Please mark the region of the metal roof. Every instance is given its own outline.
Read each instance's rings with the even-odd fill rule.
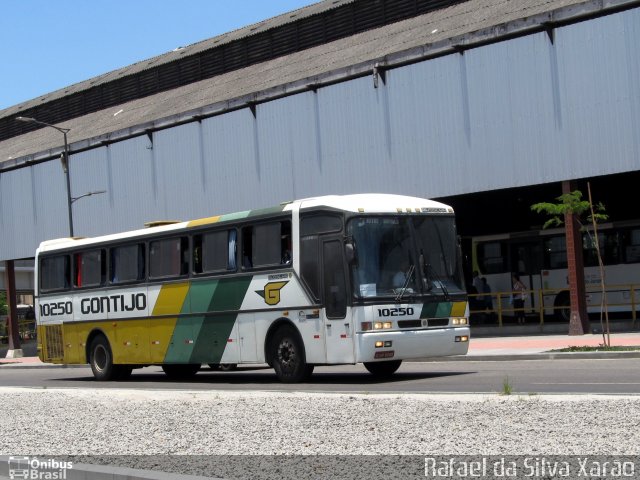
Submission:
[[[179,47],[168,53],[99,76],[19,105],[0,113],[0,141],[37,129],[34,125],[16,123],[13,119],[16,113],[50,123],[58,123],[123,103],[219,75],[329,42],[467,0],[326,0],[321,3],[185,47]]]
[[[116,79],[135,74],[163,64],[169,63],[181,58],[241,39],[305,18],[354,2],[356,0],[325,0],[314,4],[214,37],[185,46],[177,46],[174,50],[103,74],[71,85],[8,108],[0,111],[0,118],[13,115],[19,114],[23,111],[46,102],[52,101],[68,95],[110,82]]]
[[[511,0],[470,0],[452,6],[298,52],[126,103],[67,121],[60,125],[70,129],[69,138],[73,152],[227,111],[354,77],[371,74],[375,64],[387,68],[465,49],[478,45],[552,27],[556,24],[604,14],[610,10],[638,7],[638,0]],[[51,128],[44,128],[0,142],[0,165],[2,169],[15,168],[28,163],[52,158],[61,152],[62,136]],[[327,8],[327,1],[301,10],[305,14],[311,15],[314,8]],[[284,22],[288,18],[286,14],[268,22]],[[246,36],[248,27],[231,33]]]

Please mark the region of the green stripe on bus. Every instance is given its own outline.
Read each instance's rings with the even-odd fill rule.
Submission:
[[[449,317],[451,312],[452,303],[450,302],[440,302],[439,304],[438,302],[438,307],[436,313],[435,318],[438,318]]]
[[[221,280],[210,280],[196,281],[192,282],[188,295],[190,306],[190,310],[187,312],[183,311],[182,313],[201,313],[203,314],[209,311],[212,299],[220,281]]]
[[[253,277],[249,275],[245,277],[234,277],[221,279],[211,299],[208,310],[210,312],[223,312],[227,311],[230,313],[209,317],[205,317],[200,334],[193,349],[193,354],[191,358],[191,363],[219,363],[234,325],[243,301]]]
[[[249,217],[253,217],[265,215],[270,215],[279,213],[283,211],[284,207],[285,206],[278,206],[276,207],[272,207],[261,209],[251,210],[249,213]]]
[[[171,340],[164,359],[165,363],[188,363],[193,354],[197,339],[200,335],[204,317],[178,317]],[[181,314],[198,313],[205,313],[208,309],[212,298],[218,284],[218,280],[207,280],[191,283],[184,303],[181,310]]]
[[[188,363],[220,363],[222,357],[232,330],[238,315],[235,313],[217,315],[212,317],[204,317],[198,337],[193,348],[194,349]]]
[[[237,311],[240,309],[253,276],[221,278],[209,303],[208,311],[230,311],[226,314],[204,317],[201,329],[193,349],[193,353],[190,359],[190,363],[219,363],[221,359],[238,315]]]
[[[225,222],[229,221],[242,219],[246,218],[250,215],[250,211],[245,211],[241,212],[233,213],[221,215],[220,220],[220,222]]]
[[[440,318],[449,317],[451,312],[452,304],[451,302],[439,302],[437,303],[428,303],[424,304],[420,316],[421,319],[432,318]]]
[[[239,310],[245,297],[247,291],[253,277],[249,274],[248,276],[225,278],[220,279],[217,287],[213,293],[210,303],[207,310],[211,312],[228,311],[235,311]]]
[[[203,317],[184,317],[178,318],[164,361],[166,363],[188,363],[192,355],[196,340],[199,335],[203,321]]]
[[[213,280],[196,281],[192,283],[181,313],[185,314],[190,313],[203,314],[198,316],[178,318],[164,361],[168,363],[219,363],[236,320],[238,313],[248,289],[253,276],[249,276],[225,278]],[[207,316],[206,312],[230,312],[223,315]]]

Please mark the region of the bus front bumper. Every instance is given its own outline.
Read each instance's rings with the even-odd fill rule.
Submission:
[[[429,329],[380,332],[360,332],[356,334],[356,363],[367,362],[424,358],[458,355],[464,355],[468,352],[470,333],[469,327],[456,327],[454,328]]]

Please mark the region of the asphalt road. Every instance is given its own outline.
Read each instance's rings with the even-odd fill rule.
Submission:
[[[94,380],[89,367],[21,368],[0,365],[0,386],[15,386],[41,388],[127,388],[153,390],[204,390],[337,392],[364,393],[501,393],[506,382],[515,394],[595,393],[600,394],[640,394],[640,359],[546,359],[540,360],[416,362],[405,362],[393,377],[386,381],[375,380],[361,365],[317,367],[310,381],[302,384],[281,384],[271,368],[240,368],[233,372],[212,371],[205,367],[193,380],[177,382],[168,380],[159,367],[149,367],[134,371],[129,381],[99,382]]]

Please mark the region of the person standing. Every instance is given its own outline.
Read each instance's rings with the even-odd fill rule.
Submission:
[[[525,319],[524,304],[526,292],[526,287],[521,281],[519,275],[514,273],[512,276],[513,305],[514,309],[514,313],[518,323],[521,324],[525,324]]]
[[[472,284],[476,291],[471,293],[475,293],[480,294],[483,292],[482,287],[482,281],[478,271],[473,271],[473,275]]]

